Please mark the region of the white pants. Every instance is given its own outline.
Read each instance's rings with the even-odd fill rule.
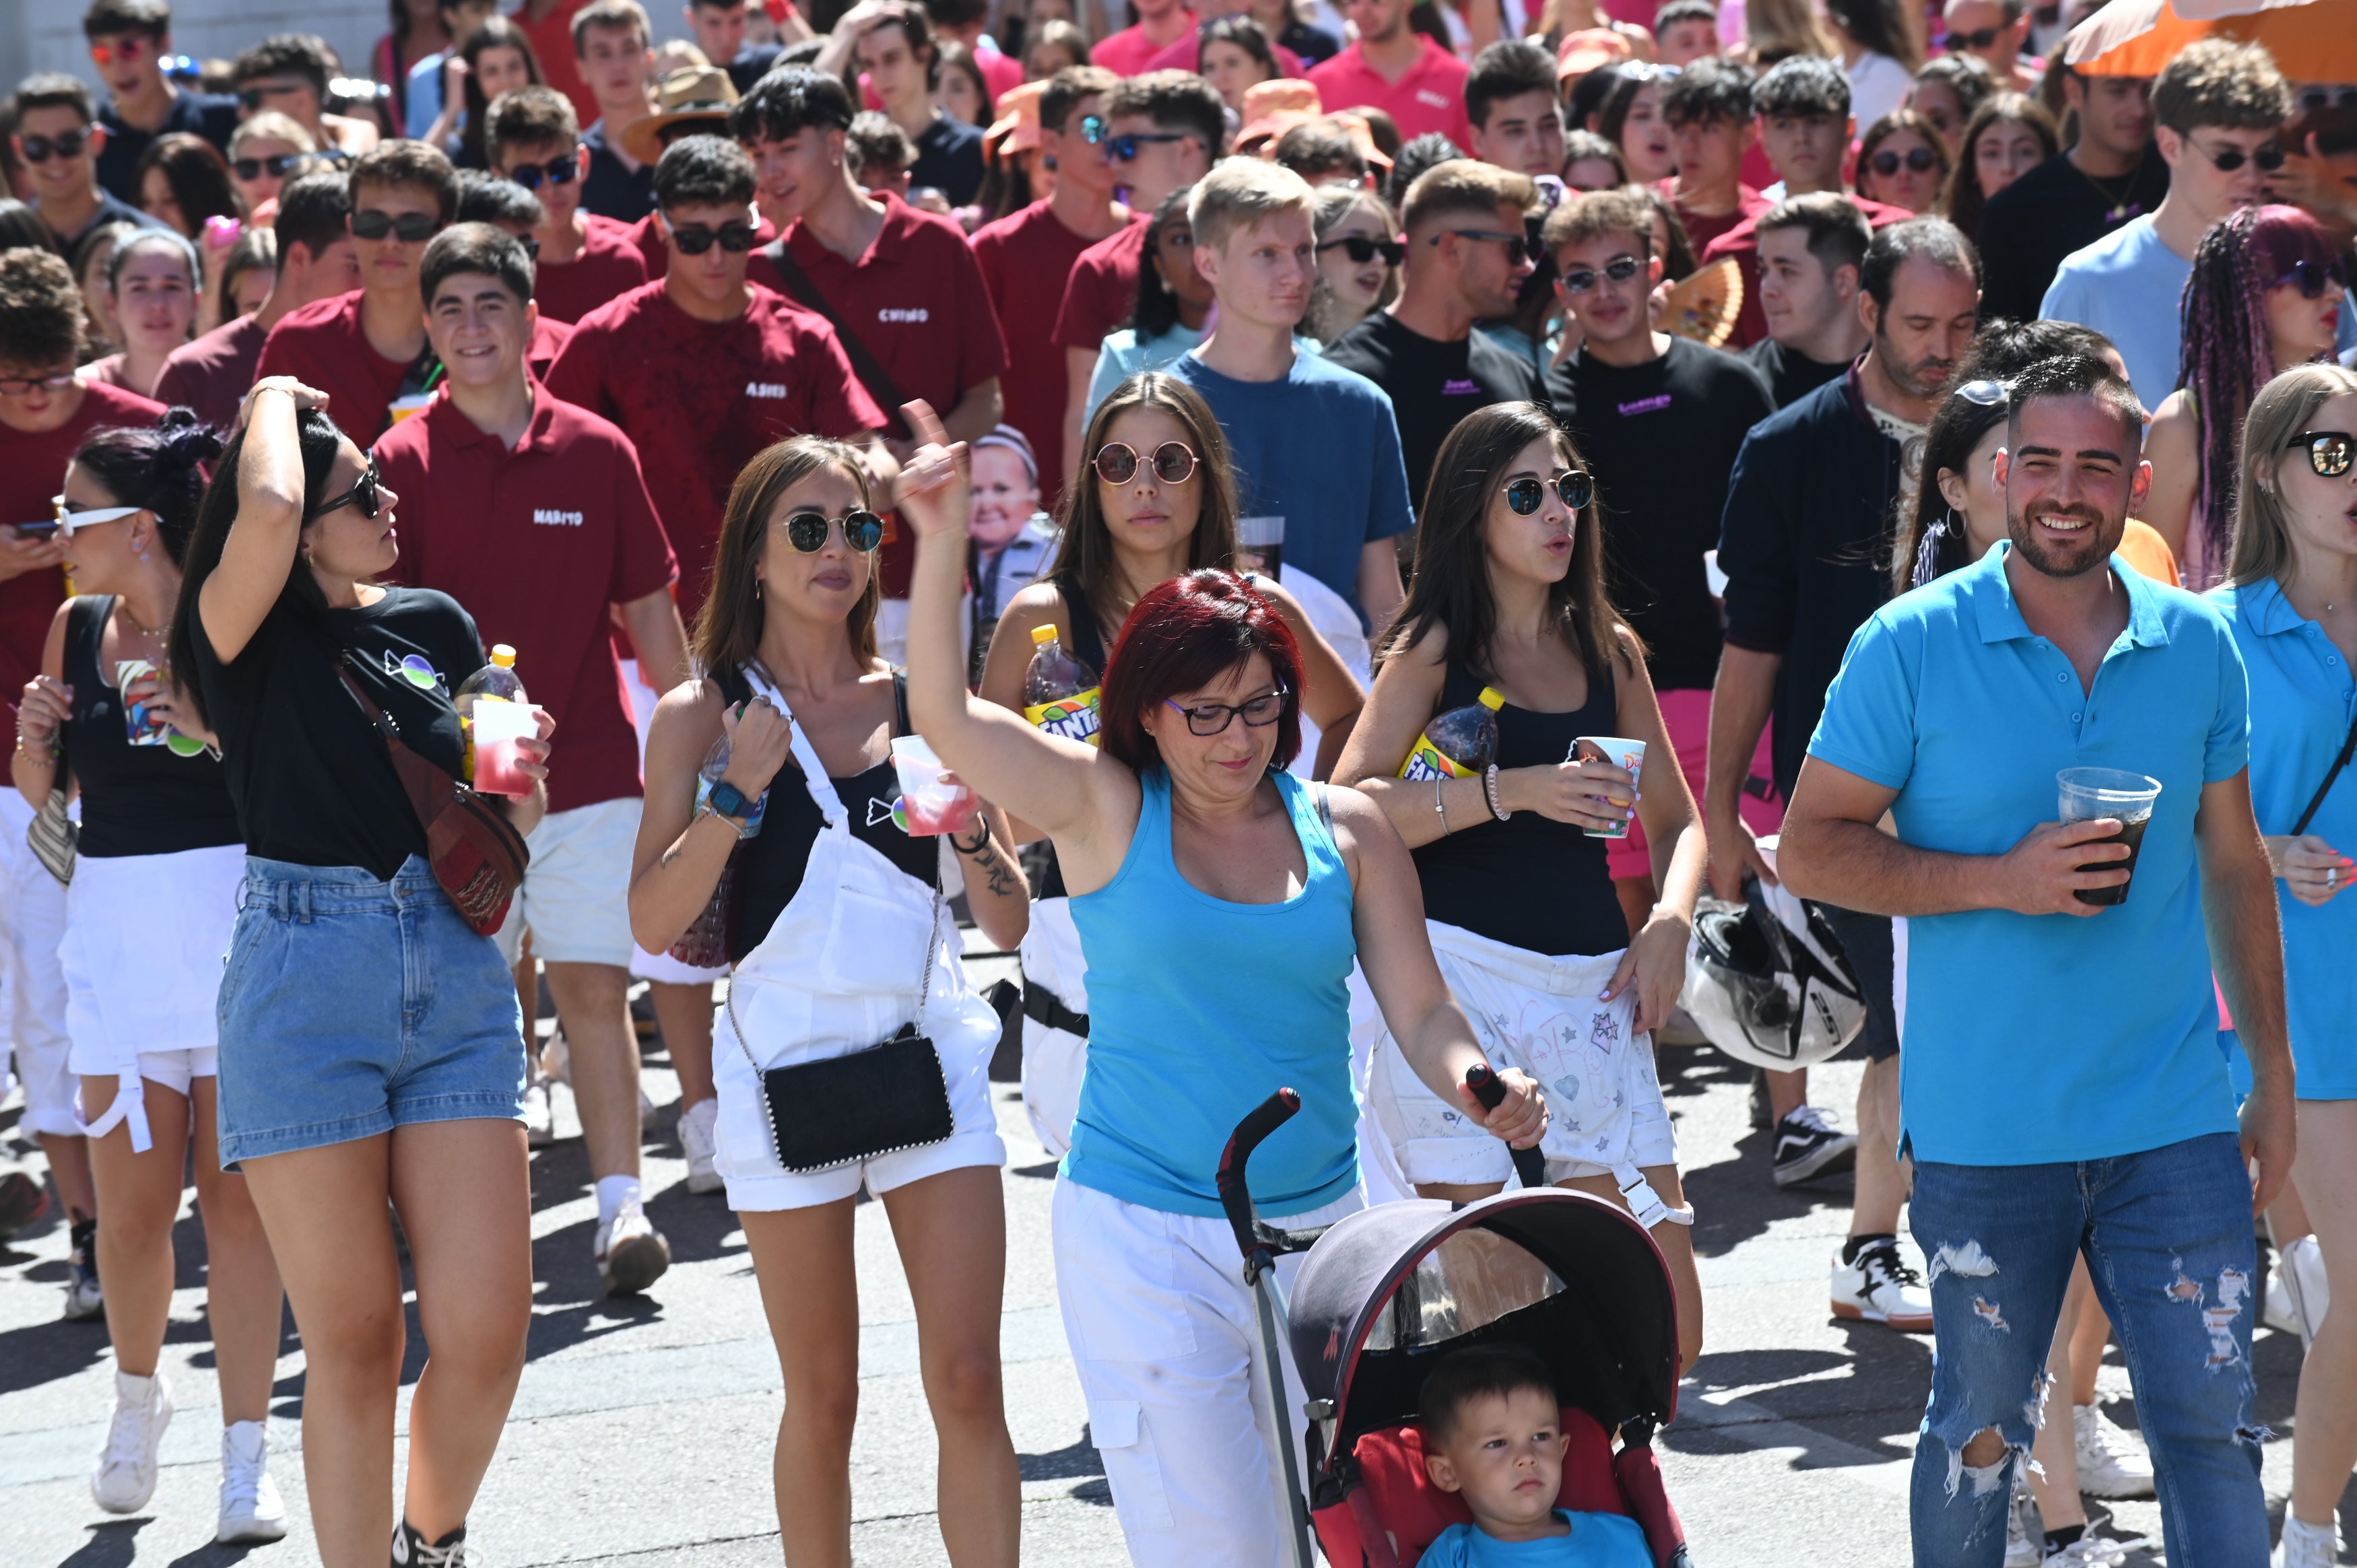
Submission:
[[[1050,1157],[1060,1160],[1071,1145],[1086,1058],[1087,1039],[1026,1015],[1022,1017],[1021,1090],[1029,1123]],[[1024,985],[1044,988],[1075,1014],[1087,1014],[1086,960],[1065,897],[1036,900],[1019,950]]]
[[[20,1126],[27,1134],[78,1135],[81,1129],[67,1026],[68,991],[58,951],[66,926],[66,888],[43,867],[25,841],[34,813],[17,790],[0,789],[0,1001],[13,1046],[16,1076],[24,1083],[27,1108]]]
[[[1087,1402],[1091,1436],[1104,1466],[1131,1560],[1141,1568],[1277,1568],[1289,1561],[1284,1544],[1289,1519],[1255,1310],[1232,1232],[1226,1219],[1174,1214],[1130,1203],[1059,1176],[1053,1200],[1053,1245],[1063,1321]],[[1300,1464],[1303,1391],[1287,1349],[1282,1356],[1290,1441]],[[1364,1206],[1356,1191],[1341,1200],[1282,1221],[1297,1229],[1331,1222]],[[1277,1277],[1289,1287],[1301,1259],[1280,1259]]]

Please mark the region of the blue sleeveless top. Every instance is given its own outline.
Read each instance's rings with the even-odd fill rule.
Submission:
[[[1351,1074],[1346,982],[1356,955],[1350,875],[1308,787],[1285,772],[1272,774],[1307,858],[1307,886],[1295,898],[1254,906],[1220,900],[1189,884],[1173,862],[1169,777],[1159,768],[1141,776],[1141,812],[1125,859],[1111,882],[1070,902],[1089,968],[1090,1039],[1071,1146],[1060,1168],[1070,1179],[1129,1202],[1170,1213],[1220,1217],[1214,1177],[1220,1156],[1238,1122],[1281,1086],[1298,1090],[1303,1110],[1258,1149],[1250,1166],[1253,1193],[1264,1215],[1295,1215],[1338,1200],[1357,1183],[1354,1136],[1358,1110]]]

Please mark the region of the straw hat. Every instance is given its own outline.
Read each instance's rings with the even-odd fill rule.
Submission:
[[[702,121],[717,133],[726,134],[729,114],[739,97],[726,71],[710,67],[681,69],[665,75],[657,85],[654,113],[630,125],[619,137],[620,150],[642,164],[658,162],[664,148],[663,132],[687,121]]]
[[[1044,80],[1025,82],[1000,95],[996,102],[1001,116],[985,131],[985,146],[996,145],[1002,156],[1039,148],[1042,140],[1040,101],[1049,83]]]
[[[1624,36],[1609,28],[1591,28],[1574,32],[1564,38],[1559,51],[1557,76],[1559,81],[1584,76],[1593,70],[1632,59],[1632,47]]]

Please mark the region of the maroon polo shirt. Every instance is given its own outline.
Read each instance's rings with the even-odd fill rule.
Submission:
[[[1758,221],[1774,204],[1765,204],[1756,212],[1738,214],[1739,220],[1709,241],[1695,242],[1700,263],[1707,265],[1730,256],[1737,259],[1744,283],[1744,298],[1730,338],[1723,347],[1733,352],[1749,347],[1770,336],[1759,298],[1760,277],[1758,249]],[[1847,199],[1866,214],[1871,227],[1878,230],[1916,215],[1905,209],[1877,202],[1851,195]]]
[[[586,230],[581,248],[572,261],[559,263],[544,259],[536,263],[533,295],[543,318],[567,325],[649,279],[648,264],[629,224],[585,211],[580,216]]]
[[[250,315],[231,320],[177,349],[168,356],[156,389],[156,399],[167,406],[188,406],[208,424],[224,432],[233,424],[242,401],[256,379],[255,372],[269,329]]]
[[[1064,464],[1060,439],[1069,391],[1064,350],[1054,331],[1070,275],[1092,242],[1064,226],[1045,199],[984,227],[973,236],[973,251],[986,290],[994,304],[1009,362],[1003,386],[1006,422],[1026,434],[1039,465],[1043,504],[1053,510],[1060,494]]]
[[[326,413],[361,448],[367,449],[388,424],[390,406],[413,365],[385,359],[371,345],[362,328],[361,314],[364,291],[357,290],[298,307],[273,326],[255,368],[255,380],[287,374],[329,396]]]
[[[1053,334],[1058,347],[1098,350],[1105,335],[1127,324],[1134,315],[1138,274],[1151,222],[1142,215],[1114,234],[1090,246],[1074,264],[1066,284]]]

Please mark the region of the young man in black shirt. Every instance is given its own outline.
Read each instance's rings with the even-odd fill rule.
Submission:
[[[1545,403],[1545,391],[1534,365],[1475,330],[1478,323],[1508,316],[1533,265],[1524,243],[1523,211],[1535,197],[1532,180],[1521,174],[1471,159],[1453,159],[1428,171],[1410,186],[1403,209],[1406,246],[1401,297],[1386,309],[1373,313],[1330,345],[1325,359],[1372,380],[1390,395],[1398,424],[1412,499],[1421,505],[1433,460],[1448,434],[1466,414],[1496,403],[1519,400]]]
[[[1767,380],[1775,407],[1781,409],[1845,371],[1867,346],[1868,335],[1857,306],[1861,267],[1872,235],[1867,218],[1850,199],[1831,192],[1786,199],[1758,221],[1759,300],[1770,333],[1742,356]]]
[[[590,155],[589,166],[582,180],[581,209],[587,213],[631,224],[641,222],[654,209],[653,164],[632,156],[620,145],[630,126],[651,115],[654,59],[650,45],[649,20],[636,0],[596,0],[575,14],[571,27],[577,69],[598,104],[600,116],[581,134],[580,144]]]
[[[2064,259],[2136,217],[2157,210],[2169,188],[2169,169],[2153,147],[2155,119],[2148,101],[2152,79],[2082,75],[2072,70],[2064,76],[2064,95],[2080,130],[2073,146],[2029,171],[1987,200],[1976,242],[1986,263],[1985,315],[2026,321],[2039,317],[2042,300]]]
[[[909,170],[911,189],[939,189],[953,208],[974,202],[985,173],[981,132],[942,111],[931,100],[941,74],[939,59],[926,15],[919,5],[897,0],[861,0],[836,24],[813,69],[850,81],[864,71],[885,113],[903,130],[918,151]]]
[[[81,21],[91,60],[110,96],[98,111],[97,122],[108,134],[96,163],[99,183],[112,194],[135,206],[141,200],[135,171],[144,151],[159,136],[177,132],[196,133],[224,152],[238,120],[236,101],[231,97],[185,92],[162,73],[161,60],[171,52],[170,11],[166,0],[94,0]]]

